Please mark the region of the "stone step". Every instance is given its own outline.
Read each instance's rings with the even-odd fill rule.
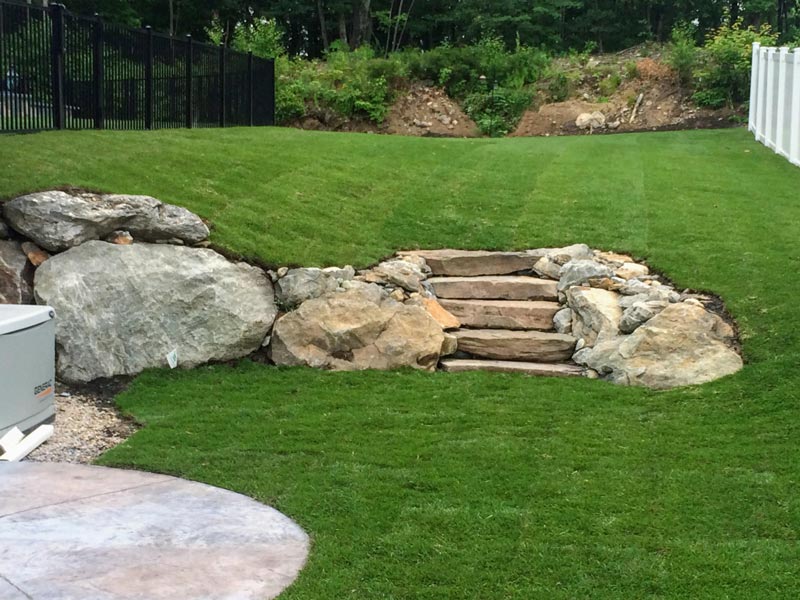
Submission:
[[[544,300],[553,301],[557,300],[557,282],[528,276],[479,276],[475,277],[434,277],[427,280],[439,299],[482,299],[505,300]]]
[[[462,329],[452,332],[457,339],[458,351],[467,353],[475,357],[499,360],[542,362],[563,362],[569,360],[573,353],[577,340],[571,336],[562,334],[536,331],[525,331],[498,329],[479,329],[473,330]]]
[[[477,328],[527,330],[553,330],[553,317],[562,308],[557,302],[543,301],[441,299],[440,304],[460,321],[463,326]]]
[[[531,376],[567,377],[583,377],[583,368],[573,364],[561,364],[489,360],[467,359],[445,359],[440,362],[441,369],[447,372],[487,371],[507,373],[518,373]]]
[[[410,251],[398,253],[402,256],[418,256],[424,258],[434,275],[445,276],[463,276],[506,275],[531,270],[533,266],[545,251],[507,252],[475,251],[444,249],[442,250],[430,250]]]

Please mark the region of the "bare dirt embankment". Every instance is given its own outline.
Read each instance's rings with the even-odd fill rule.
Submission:
[[[665,64],[658,48],[640,46],[615,54],[561,58],[555,61],[553,73],[562,73],[568,81],[560,95],[565,100],[553,101],[553,75],[539,82],[532,107],[522,117],[511,137],[550,136],[734,127],[742,122],[744,115],[730,108],[714,110],[695,105],[673,71]],[[307,115],[291,125],[304,129],[438,137],[479,137],[480,133],[476,124],[442,88],[419,82],[410,82],[398,92],[397,98],[384,123],[378,125],[366,119],[348,119],[330,111],[309,106]],[[600,112],[602,118],[594,119],[589,126],[578,126],[578,117]]]
[[[518,137],[630,132],[643,131],[735,127],[741,122],[741,115],[729,108],[715,110],[696,106],[687,92],[680,84],[676,75],[664,62],[658,52],[648,52],[646,47],[637,47],[615,54],[602,55],[577,64],[574,59],[561,59],[555,62],[569,77],[572,88],[567,99],[560,102],[547,102],[547,82],[544,82],[533,108],[524,114],[517,128],[511,135]],[[583,114],[602,113],[603,126],[579,126],[578,118]]]
[[[313,130],[341,131],[413,136],[449,137],[475,137],[479,135],[477,125],[466,114],[456,101],[452,100],[442,88],[414,82],[400,92],[384,123],[378,125],[366,119],[345,119],[338,115],[312,109],[307,116],[293,124],[298,128]]]

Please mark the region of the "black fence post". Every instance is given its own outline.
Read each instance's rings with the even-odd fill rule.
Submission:
[[[148,25],[145,29],[146,33],[146,46],[145,69],[145,128],[149,130],[153,129],[153,108],[154,108],[153,93],[153,29]]]
[[[191,129],[193,126],[193,115],[192,113],[193,103],[193,41],[191,35],[186,35],[186,58],[185,62],[186,68],[185,79],[186,91],[185,98],[186,102],[185,113],[185,127]]]
[[[220,45],[219,58],[219,96],[220,100],[219,113],[219,127],[225,127],[226,123],[226,113],[226,77],[225,62],[226,64],[225,48],[224,44]]]
[[[50,8],[50,15],[52,28],[51,35],[51,70],[53,123],[54,129],[61,129],[65,128],[66,114],[64,95],[64,62],[65,40],[64,6],[60,4],[52,4]]]
[[[248,125],[252,127],[254,124],[254,105],[253,82],[253,54],[252,51],[248,53],[247,70],[247,82],[248,114]]]
[[[95,20],[93,30],[93,76],[94,98],[94,125],[95,129],[104,129],[104,24],[99,14],[95,13]]]

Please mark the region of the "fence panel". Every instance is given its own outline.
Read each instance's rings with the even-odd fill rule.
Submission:
[[[748,128],[755,136],[757,140],[789,160],[794,164],[800,166],[800,48],[791,49],[787,48],[763,47],[756,42],[753,46],[749,116]]]
[[[74,15],[57,3],[46,8],[19,3],[15,0],[0,0],[0,132],[21,132],[54,129],[104,128],[122,130],[191,127],[274,125],[274,62],[223,48],[195,42],[189,36],[179,39],[144,29],[136,29],[105,23],[97,17],[89,18]]]
[[[33,131],[53,128],[51,44],[52,38],[51,22],[47,11],[39,7],[0,3],[0,100],[0,131]]]

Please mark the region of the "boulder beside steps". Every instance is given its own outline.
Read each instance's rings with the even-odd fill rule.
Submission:
[[[584,375],[584,369],[570,362],[578,341],[574,337],[554,332],[553,316],[562,308],[558,301],[557,281],[534,276],[532,269],[532,254],[483,252],[446,250],[419,252],[435,275],[427,280],[443,308],[455,316],[461,323],[461,328],[450,333],[457,339],[458,354],[440,361],[440,368],[448,373],[480,370],[541,376],[573,377]]]

